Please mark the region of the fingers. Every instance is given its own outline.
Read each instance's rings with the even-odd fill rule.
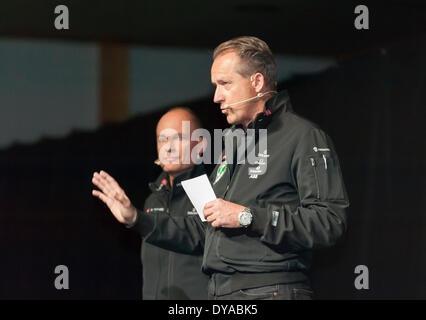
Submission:
[[[213,205],[215,204],[207,206],[209,205],[207,203],[204,207],[203,212],[206,219],[212,215],[215,211],[215,206]]]
[[[211,208],[214,204],[214,199],[213,201],[207,202],[204,207],[204,210]]]
[[[204,210],[204,215],[206,219],[210,224],[211,222],[213,227],[217,226],[217,221],[219,214],[220,213],[213,208],[205,209]],[[216,220],[216,224],[215,222]]]
[[[113,178],[105,171],[101,170],[100,172],[94,172],[92,180],[92,183],[98,187],[104,195],[104,196],[108,197],[108,201],[113,205],[113,201],[117,201],[121,203],[125,208],[130,207],[131,203],[124,191],[119,185],[114,178]]]
[[[106,180],[112,188],[119,190],[124,192],[120,186],[115,179],[106,172],[102,170],[101,169],[100,174],[99,172],[100,176]]]
[[[214,227],[222,227],[223,225],[222,217],[214,215],[212,215],[210,221],[208,219],[208,222],[210,222],[213,228]]]
[[[205,217],[208,222],[211,223],[211,226],[216,228],[217,227],[236,228],[240,225],[235,223],[235,212],[243,210],[244,207],[236,204],[231,203],[220,198],[217,199],[206,204],[203,211]]]
[[[105,203],[108,207],[112,204],[112,200],[104,194],[101,192],[97,190],[92,190],[92,195],[98,198]]]
[[[217,201],[222,199],[216,199],[206,203],[203,209],[203,210],[205,217],[207,217],[215,211],[217,211],[214,209],[217,209],[219,204],[219,201]]]
[[[108,197],[113,198],[115,193],[111,188],[104,178],[103,178],[98,174],[100,173],[95,172],[92,179],[92,183],[98,187],[102,192],[108,196]]]
[[[211,209],[207,209],[206,206],[205,206],[203,210],[204,217],[207,219],[213,212]]]
[[[205,217],[208,222],[211,223],[216,220],[216,216],[212,214],[213,215],[205,216]]]
[[[222,199],[215,199],[215,200],[208,202],[204,207],[203,213],[207,221],[212,224],[213,228],[214,227],[220,226],[218,224],[217,218],[218,219],[220,215],[220,201],[218,201]]]
[[[216,227],[214,228],[219,227],[222,225],[217,221],[215,221],[211,223],[212,227]]]
[[[223,199],[220,198],[213,200],[206,203],[204,207],[204,209],[208,209],[213,207],[219,205],[222,200]]]
[[[105,171],[101,170],[100,173],[95,172],[93,176],[92,182],[102,190],[108,197],[118,199],[116,200],[122,199],[126,199],[126,195],[124,198],[121,196],[125,193],[124,192],[115,180],[108,174]]]

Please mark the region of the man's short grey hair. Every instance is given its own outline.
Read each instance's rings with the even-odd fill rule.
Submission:
[[[248,77],[257,72],[261,73],[264,77],[266,87],[271,90],[276,90],[277,84],[277,75],[275,59],[268,45],[262,40],[256,37],[250,36],[241,36],[222,43],[216,47],[213,53],[213,60],[220,55],[232,50],[241,58],[242,62],[239,72],[243,77]]]

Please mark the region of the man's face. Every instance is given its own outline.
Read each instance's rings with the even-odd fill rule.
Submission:
[[[177,175],[186,171],[194,165],[191,159],[191,154],[192,148],[198,143],[191,140],[190,136],[192,128],[188,128],[185,132],[182,125],[182,121],[188,121],[190,120],[175,112],[170,114],[166,114],[159,122],[157,126],[157,149],[161,167],[166,172],[173,175]]]
[[[214,98],[214,103],[220,103],[221,112],[226,115],[227,122],[230,124],[243,124],[249,122],[251,113],[250,109],[252,102],[243,103],[226,108],[225,104],[231,104],[256,96],[256,92],[252,85],[249,77],[246,78],[237,72],[239,66],[242,62],[236,53],[232,51],[229,51],[217,56],[212,65],[211,72],[211,83],[216,86]]]

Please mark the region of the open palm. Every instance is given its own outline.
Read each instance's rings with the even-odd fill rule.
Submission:
[[[99,173],[95,171],[92,179],[92,183],[97,186],[100,190],[92,190],[92,195],[98,198],[104,202],[108,207],[117,220],[121,223],[126,224],[132,224],[136,219],[137,215],[137,211],[135,207],[134,207],[124,191],[113,177],[111,177],[108,173],[104,171],[100,171]]]

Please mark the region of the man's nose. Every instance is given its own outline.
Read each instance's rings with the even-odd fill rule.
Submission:
[[[166,152],[170,153],[172,150],[172,141],[171,143],[170,139],[165,143],[164,147]]]
[[[224,99],[223,95],[220,89],[218,88],[216,88],[214,96],[214,103],[221,103],[225,100]]]

